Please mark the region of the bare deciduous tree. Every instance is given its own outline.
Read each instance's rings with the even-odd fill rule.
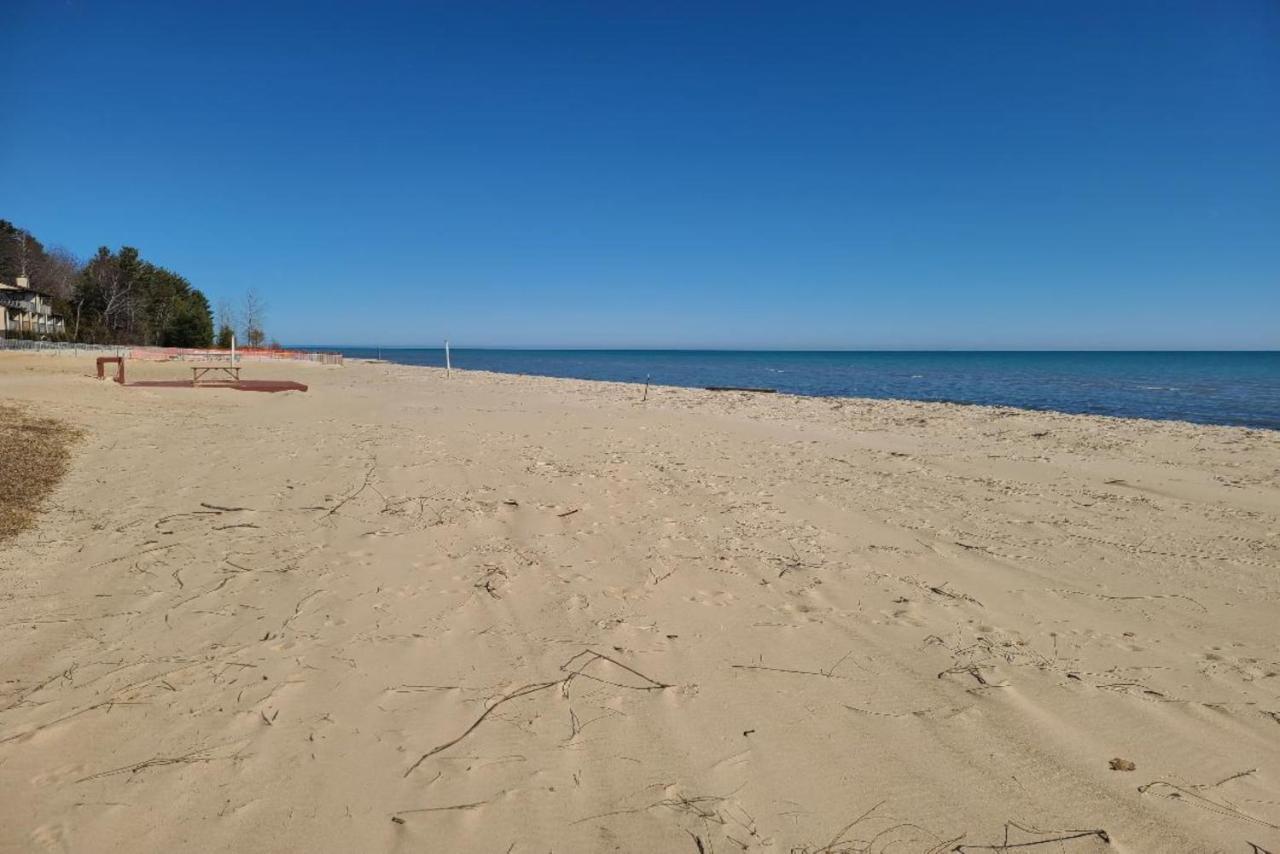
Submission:
[[[118,263],[111,258],[104,262],[91,265],[89,275],[101,294],[102,305],[101,314],[108,329],[113,330],[121,325],[121,315],[126,310],[132,281],[125,276]]]
[[[16,234],[14,239],[17,244],[16,258],[20,277],[29,277],[31,272],[30,268],[31,264],[32,247],[29,233],[22,229]]]
[[[42,285],[50,295],[63,300],[71,300],[82,265],[79,259],[70,251],[62,247],[53,247],[47,251],[39,272]]]
[[[226,327],[236,329],[237,323],[234,307],[229,299],[221,298],[218,303],[216,313],[216,319],[215,323],[218,328]]]
[[[221,298],[217,306],[215,332],[215,345],[222,349],[228,349],[233,345],[235,330],[237,326],[237,320],[234,307],[229,299]]]
[[[262,347],[266,340],[264,325],[266,309],[266,305],[255,289],[251,288],[245,293],[242,303],[240,314],[244,340],[247,347]]]

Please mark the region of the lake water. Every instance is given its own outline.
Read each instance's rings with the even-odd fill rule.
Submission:
[[[691,387],[734,386],[773,388],[780,392],[807,395],[903,399],[1001,405],[1044,410],[1280,429],[1280,352],[832,352],[453,349],[454,368],[556,377],[632,382]],[[444,366],[444,355],[441,349],[381,348],[381,358],[401,364]],[[318,347],[358,358],[376,358],[380,352],[376,348]]]

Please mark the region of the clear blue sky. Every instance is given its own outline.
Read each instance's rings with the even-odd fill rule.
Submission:
[[[81,254],[126,242],[189,278],[216,302],[255,284],[269,301],[268,333],[285,342],[541,346],[884,347],[1280,347],[1280,3],[1270,0],[1219,2],[1035,2],[521,3],[129,2],[7,0],[2,11],[4,107],[0,114],[0,215]]]

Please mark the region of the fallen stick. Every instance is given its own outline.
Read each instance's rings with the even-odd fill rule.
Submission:
[[[347,503],[360,495],[365,489],[370,487],[371,482],[376,466],[376,462],[371,464],[365,475],[364,480],[361,486],[353,492],[344,497],[339,503],[329,510],[322,518],[327,518],[335,514]]]
[[[607,655],[590,650],[585,650],[576,654],[563,664],[560,669],[569,672],[569,676],[562,682],[568,682],[574,677],[579,676],[602,683],[635,690],[658,690],[673,687],[669,684],[662,683]],[[585,669],[597,660],[604,660],[636,676],[650,684],[643,686],[627,685],[600,678],[587,673]],[[574,670],[569,670],[570,665],[585,655],[590,657],[587,662]]]
[[[935,586],[929,586],[928,590],[938,595],[946,597],[954,600],[967,601],[974,603],[981,607],[985,607],[979,600],[967,594],[954,592],[946,589],[949,582],[944,582]]]
[[[873,813],[884,804],[884,800],[874,805],[860,816],[847,824],[824,846],[818,852],[831,852],[834,848],[850,830]]]
[[[1189,789],[1166,781],[1157,780],[1138,787],[1138,792],[1143,795],[1156,788],[1168,789],[1170,792],[1158,791],[1152,793],[1166,798],[1178,800],[1207,810],[1218,815],[1238,819],[1271,829],[1280,830],[1280,825],[1255,817],[1227,804],[1212,800]]]
[[[673,686],[653,679],[609,656],[590,650],[582,650],[560,666],[568,675],[556,680],[529,684],[502,696],[485,709],[483,713],[465,730],[455,738],[436,747],[420,756],[402,775],[406,777],[415,770],[427,759],[459,743],[477,729],[494,710],[507,702],[551,688],[566,685],[579,676],[615,686],[637,690],[659,690]],[[635,675],[650,684],[643,686],[636,686],[613,682],[582,672],[596,660],[605,660]],[[584,656],[589,656],[588,661],[571,671],[570,666]]]
[[[203,762],[210,762],[231,757],[214,757],[206,755],[214,748],[206,748],[193,751],[187,754],[175,757],[157,757],[137,763],[89,775],[74,781],[80,783],[125,773],[133,774],[149,768],[178,764],[189,764]]]
[[[529,684],[509,694],[503,696],[487,708],[468,728],[455,738],[432,749],[424,754],[407,769],[403,776],[407,777],[427,759],[459,743],[478,727],[493,711],[506,702],[562,684],[567,680],[562,679],[549,682]]]
[[[1009,843],[982,845],[969,845],[961,844],[951,849],[954,854],[962,854],[968,851],[1004,851],[1017,848],[1026,848],[1084,838],[1095,837],[1110,845],[1110,838],[1106,831],[1101,829],[1071,832],[1066,835],[1040,840],[1018,843]]]
[[[762,665],[750,665],[732,664],[731,668],[736,669],[753,670],[788,673],[792,674],[820,676],[828,678],[834,678],[835,670],[852,655],[852,650],[842,657],[828,669],[816,671],[766,666]]]
[[[399,823],[403,823],[402,816],[419,813],[425,813],[475,809],[488,803],[487,801],[438,807],[420,808],[399,811],[391,815],[391,820]]]

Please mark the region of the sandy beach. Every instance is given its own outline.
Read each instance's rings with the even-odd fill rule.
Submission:
[[[338,366],[246,363],[245,377],[301,380],[307,393],[124,387],[90,378],[91,358],[0,353],[0,403],[62,420],[84,432],[35,526],[0,545],[0,851],[152,851],[801,852],[983,851],[1028,842],[1030,852],[1280,852],[1280,433],[952,405],[720,393],[637,386],[355,363]],[[179,378],[181,366],[130,364],[130,378]]]

